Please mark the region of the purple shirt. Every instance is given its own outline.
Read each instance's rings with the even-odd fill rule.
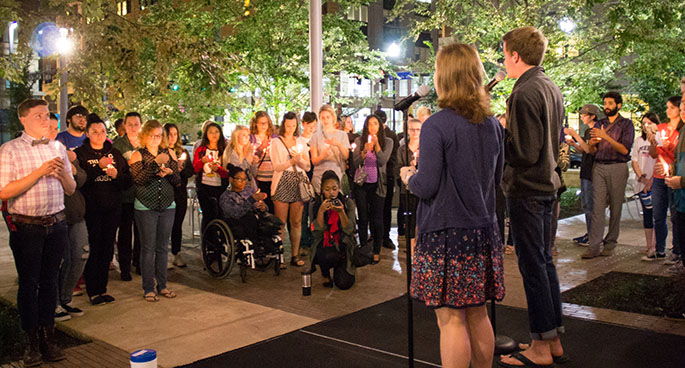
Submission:
[[[624,146],[628,152],[624,155],[616,151],[611,144],[603,140],[598,143],[597,147],[597,151],[594,156],[596,162],[604,164],[623,163],[631,161],[631,157],[630,153],[634,139],[634,127],[633,122],[629,119],[619,116],[614,122],[610,124],[607,118],[599,120],[595,125],[596,128],[605,127],[609,136],[616,141]]]
[[[376,183],[378,180],[378,175],[377,160],[376,156],[374,152],[368,151],[365,157],[363,168],[367,175],[365,183]]]

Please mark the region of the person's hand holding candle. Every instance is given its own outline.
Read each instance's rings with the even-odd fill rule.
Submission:
[[[665,178],[665,181],[666,185],[672,189],[682,189],[681,182],[681,176],[674,176],[670,177],[670,176]]]
[[[112,164],[113,161],[111,157],[110,157],[105,156],[101,157],[98,163],[101,169],[106,170],[108,166],[108,165]]]

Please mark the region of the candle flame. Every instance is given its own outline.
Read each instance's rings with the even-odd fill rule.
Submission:
[[[179,158],[179,160],[186,160],[187,157],[186,152],[183,152]]]

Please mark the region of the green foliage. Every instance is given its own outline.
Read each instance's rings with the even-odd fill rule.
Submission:
[[[440,0],[430,5],[410,0],[398,0],[393,11],[394,16],[408,19],[413,27],[409,37],[416,39],[420,32],[446,28],[454,41],[473,44],[478,48],[487,72],[491,76],[503,60],[501,37],[510,30],[520,26],[533,25],[542,31],[550,41],[543,65],[549,76],[560,86],[565,97],[567,111],[575,111],[585,103],[599,103],[601,94],[609,90],[637,93],[645,105],[634,106],[634,110],[645,110],[648,105],[661,112],[667,98],[677,92],[680,79],[685,73],[685,32],[683,28],[684,2],[656,2],[648,0],[531,0],[523,2],[492,0],[469,2],[458,0]],[[514,84],[504,82],[497,86],[493,99],[493,111],[503,113],[504,101]],[[559,24],[564,18],[574,21],[575,29],[568,34],[561,30]],[[431,73],[433,65],[427,63],[425,71]]]
[[[203,120],[229,112],[232,122],[245,124],[255,110],[268,110],[277,117],[289,110],[301,111],[309,104],[308,3],[295,0],[278,1],[272,0],[252,1],[249,16],[244,16],[244,2],[235,0],[159,0],[142,12],[124,16],[117,15],[115,2],[107,0],[83,1],[82,12],[64,12],[69,26],[74,28],[75,35],[82,45],[69,60],[70,81],[74,91],[74,100],[81,101],[92,110],[115,118],[130,110],[136,110],[147,116],[178,123],[183,131],[193,131]],[[328,14],[323,17],[324,73],[331,81],[326,87],[329,94],[335,87],[335,73],[346,71],[370,78],[377,77],[380,69],[388,65],[379,52],[370,51],[358,24],[340,16],[353,4],[360,4],[359,0],[337,1],[340,14]],[[73,0],[51,0],[53,5],[61,9],[70,9]],[[110,112],[112,106],[121,112]]]
[[[33,57],[31,53],[26,50],[22,50],[14,55],[10,61],[14,70],[14,75],[10,82],[7,90],[7,94],[10,100],[10,105],[7,110],[8,116],[10,137],[14,137],[19,132],[24,129],[18,118],[17,109],[18,104],[27,99],[33,97],[32,87],[41,76],[37,74],[29,73],[29,66]]]
[[[559,218],[564,218],[577,215],[583,213],[579,192],[579,188],[575,187],[569,187],[560,197],[560,214]]]

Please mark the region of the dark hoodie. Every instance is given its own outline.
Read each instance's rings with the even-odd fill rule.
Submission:
[[[132,184],[132,179],[127,162],[119,151],[113,147],[109,141],[105,141],[102,149],[96,150],[92,148],[87,137],[82,146],[75,150],[78,159],[81,166],[87,174],[86,184],[80,189],[86,200],[86,207],[96,210],[105,212],[122,205],[122,191],[128,189]],[[99,160],[105,156],[113,158],[112,164],[118,170],[116,179],[110,178],[99,165]]]

